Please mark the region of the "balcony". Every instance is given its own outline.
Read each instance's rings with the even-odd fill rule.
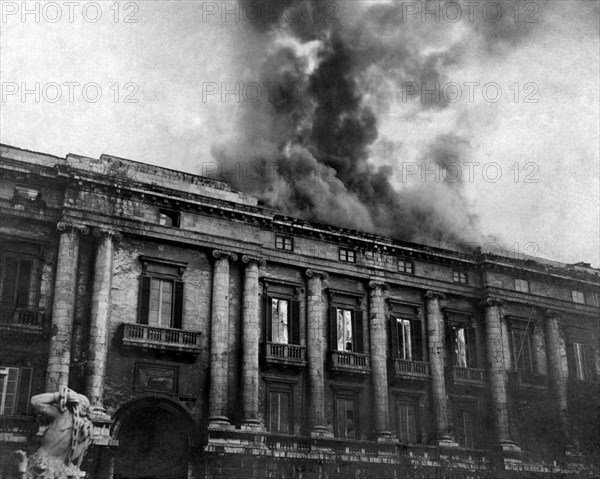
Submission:
[[[482,369],[471,368],[461,367],[453,367],[452,371],[452,375],[453,383],[457,385],[478,386],[483,387],[485,384],[485,371]]]
[[[370,374],[370,367],[369,358],[366,354],[342,351],[331,351],[331,366],[333,371],[337,372],[355,374]]]
[[[169,328],[152,327],[147,325],[135,324],[124,324],[124,329],[122,343],[125,346],[140,347],[146,349],[152,349],[165,350],[186,353],[199,354],[201,349],[200,344],[200,332]]]
[[[0,310],[0,330],[34,334],[38,335],[42,333],[43,315],[42,311],[28,309],[24,308],[2,307]]]
[[[426,362],[404,360],[402,359],[394,359],[394,371],[396,380],[404,379],[423,380],[429,379],[429,364]]]
[[[265,361],[269,364],[304,367],[306,364],[306,350],[305,346],[280,343],[267,342],[265,345]]]
[[[547,380],[547,376],[535,373],[524,371],[517,371],[513,373],[513,379],[515,383],[519,388],[539,389],[543,390],[548,388]]]

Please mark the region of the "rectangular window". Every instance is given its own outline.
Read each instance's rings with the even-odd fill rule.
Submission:
[[[17,309],[35,309],[37,301],[39,268],[39,249],[33,246],[11,244],[3,244],[2,260],[0,278],[0,301],[2,309],[8,311],[9,316],[12,310]]]
[[[599,306],[599,303],[598,294],[594,292],[590,292],[586,294],[587,304],[593,306]]]
[[[399,442],[414,444],[418,442],[418,429],[419,425],[418,408],[417,404],[413,403],[397,402],[397,431]]]
[[[515,370],[519,371],[532,373],[536,372],[535,365],[532,332],[530,328],[523,329],[519,328],[513,328],[511,331],[511,345],[513,358],[513,362]]]
[[[577,291],[573,290],[572,293],[572,298],[573,302],[581,304],[585,304],[585,300],[584,293],[580,291]]]
[[[267,341],[282,344],[292,344],[296,345],[300,344],[300,324],[299,301],[286,298],[267,296]]]
[[[350,263],[354,263],[355,261],[355,254],[354,250],[352,250],[344,248],[340,248],[339,251],[339,257],[340,261],[348,262]]]
[[[591,348],[585,344],[580,342],[576,342],[567,345],[567,353],[569,376],[581,381],[588,381],[594,378],[593,366],[591,361],[592,357]]]
[[[466,272],[458,271],[453,271],[453,282],[464,284],[468,284],[468,279],[467,274]]]
[[[0,366],[0,415],[14,415],[27,414],[29,411],[29,404],[31,388],[32,374],[32,368],[4,367]]]
[[[457,409],[455,420],[456,424],[455,423],[456,439],[460,447],[472,449],[476,447],[477,439],[477,433],[476,423],[477,415],[475,407],[461,407]]]
[[[398,263],[398,271],[407,274],[414,274],[414,266],[412,261],[403,260],[399,260]]]
[[[362,311],[352,309],[333,307],[331,314],[332,318],[331,325],[331,346],[332,350],[362,353],[363,349]]]
[[[287,251],[293,251],[293,238],[288,236],[279,235],[275,235],[275,246],[277,249],[281,249]]]
[[[450,326],[451,332],[452,361],[454,367],[477,368],[477,353],[475,336],[475,332],[473,328],[466,324],[454,324]]]
[[[515,290],[521,292],[528,293],[529,291],[529,284],[527,280],[517,279],[515,279]]]
[[[291,410],[290,403],[290,393],[287,391],[276,391],[270,390],[268,398],[268,430],[273,433],[290,434],[291,430],[290,425]]]
[[[356,398],[353,396],[336,396],[336,437],[354,439],[358,437],[357,432],[356,409]]]
[[[147,257],[142,257],[143,267],[140,290],[140,311],[138,319],[138,323],[148,325],[153,327],[182,329],[183,319],[183,299],[184,284],[182,278],[184,267],[184,262],[177,265],[168,264],[158,259],[151,260]]]
[[[422,346],[422,340],[421,321],[414,319],[392,317],[392,349],[395,358],[410,361],[423,361]]]

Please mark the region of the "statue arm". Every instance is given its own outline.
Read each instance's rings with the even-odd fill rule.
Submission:
[[[55,419],[59,416],[59,410],[56,405],[60,400],[60,393],[56,392],[57,393],[45,393],[36,395],[31,398],[31,404],[36,411],[37,412],[47,417]]]

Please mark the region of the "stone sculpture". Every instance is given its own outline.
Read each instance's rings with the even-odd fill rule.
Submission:
[[[16,451],[10,458],[6,471],[8,479],[79,479],[85,475],[80,469],[84,455],[91,442],[93,425],[89,418],[90,403],[86,397],[75,392],[64,386],[59,392],[39,394],[31,398],[31,404],[38,413],[51,422],[43,434],[41,447],[29,458],[23,451]]]

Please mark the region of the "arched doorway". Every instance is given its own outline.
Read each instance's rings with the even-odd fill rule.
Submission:
[[[120,442],[115,454],[114,479],[186,479],[188,471],[189,435],[191,420],[175,406],[165,401],[146,399],[137,402],[131,405],[121,414],[117,415],[117,422],[118,426],[115,430],[116,439]]]

